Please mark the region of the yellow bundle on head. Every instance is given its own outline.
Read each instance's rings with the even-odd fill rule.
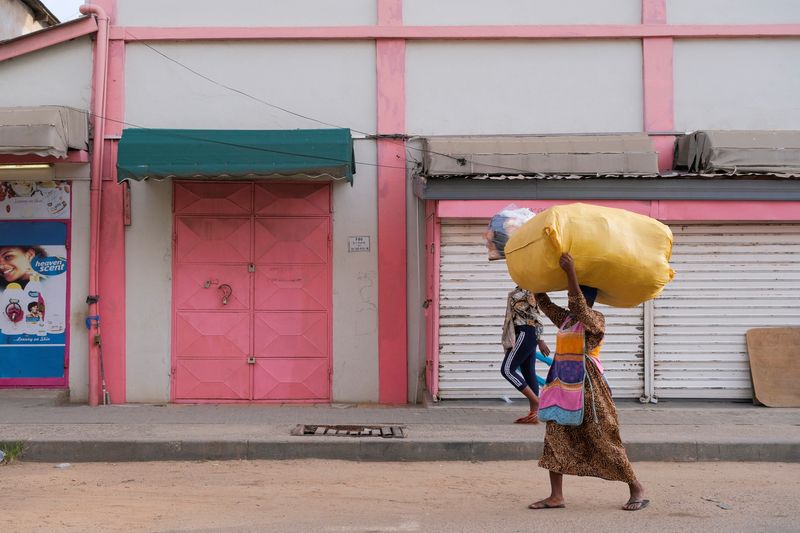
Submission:
[[[507,266],[512,279],[522,288],[535,292],[549,292],[567,289],[567,277],[559,265],[560,255],[566,252],[572,255],[580,284],[598,288],[597,302],[618,307],[633,307],[658,296],[675,274],[669,264],[673,239],[671,230],[665,225],[652,218],[624,210],[577,203],[553,207],[541,212],[511,235],[505,247]]]

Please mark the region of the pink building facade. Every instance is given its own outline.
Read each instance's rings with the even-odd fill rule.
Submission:
[[[69,149],[64,157],[0,149],[0,182],[69,183],[71,207],[65,247],[69,252],[69,290],[65,299],[64,372],[55,383],[28,383],[21,374],[0,376],[0,386],[67,386],[74,401],[149,402],[372,402],[400,404],[423,399],[499,398],[509,392],[500,375],[499,322],[508,281],[499,265],[484,265],[479,232],[491,214],[510,203],[537,209],[579,200],[621,207],[658,218],[674,228],[677,279],[663,298],[632,310],[609,310],[608,377],[620,396],[652,401],[662,398],[747,398],[750,390],[744,332],[751,327],[799,323],[800,180],[764,175],[739,179],[673,176],[675,138],[694,130],[797,130],[800,46],[800,11],[780,2],[733,2],[724,13],[714,1],[616,0],[602,7],[591,1],[563,2],[377,0],[215,3],[105,0],[92,3],[78,20],[0,44],[0,108],[59,106],[82,110],[91,126],[91,145]],[[658,178],[556,179],[533,175],[453,176],[443,179],[425,174],[423,141],[445,136],[504,140],[509,136],[600,137],[610,134],[646,134],[656,155]],[[181,141],[253,149],[249,142],[219,140],[227,132],[298,131],[349,129],[356,175],[329,169],[344,162],[336,156],[299,170],[262,166],[243,173],[223,155],[215,172],[184,170],[130,150],[130,129],[171,136],[151,153]],[[312,144],[259,144],[259,154],[306,156],[316,152]]]

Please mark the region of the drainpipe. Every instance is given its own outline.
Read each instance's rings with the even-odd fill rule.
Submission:
[[[100,379],[100,362],[99,297],[99,262],[102,179],[106,99],[107,65],[109,42],[108,34],[109,18],[103,8],[94,4],[85,4],[80,6],[80,13],[84,15],[93,14],[97,20],[98,28],[96,37],[93,67],[92,107],[93,137],[90,191],[90,241],[88,309],[86,323],[88,331],[89,352],[88,357],[89,405],[98,406],[102,395]]]

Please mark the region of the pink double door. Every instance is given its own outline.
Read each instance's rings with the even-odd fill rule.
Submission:
[[[311,183],[174,182],[172,400],[176,401],[329,401],[331,386],[330,358],[331,342],[331,232],[330,185]]]

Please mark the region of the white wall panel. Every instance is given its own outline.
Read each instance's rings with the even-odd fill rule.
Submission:
[[[376,161],[376,146],[374,141],[355,141],[356,169],[353,186],[340,182],[333,185],[333,388],[333,400],[339,402],[377,402],[379,398],[378,357],[378,297],[377,232],[377,188],[376,167],[372,166]],[[371,252],[348,252],[348,236],[370,236]]]
[[[433,135],[565,133],[578,132],[629,132],[642,130],[641,45],[639,41],[558,42],[411,42],[407,47],[406,85],[407,89],[407,130],[415,134]]]
[[[169,402],[170,365],[171,361],[172,297],[172,196],[173,184],[171,180],[158,181],[149,180],[144,182],[131,181],[132,225],[126,229],[125,237],[126,273],[126,385],[128,402]]]
[[[800,225],[687,225],[672,227],[675,239],[671,263],[676,273],[675,279],[654,302],[654,378],[655,396],[662,398],[752,398],[752,390],[745,335],[749,328],[793,326],[800,324]]]
[[[474,220],[444,219],[441,224],[439,363],[439,395],[440,399],[518,397],[519,393],[500,375],[500,367],[504,354],[501,337],[507,294],[515,286],[508,274],[505,262],[488,262],[482,235],[489,220]],[[600,305],[596,308],[606,315],[607,335],[601,354],[601,360],[615,397],[640,397],[643,392],[643,308],[622,309]],[[544,317],[545,339],[555,351],[555,327]],[[566,305],[566,293],[553,293],[553,301],[560,305]],[[548,366],[540,362],[536,362],[537,373],[545,378]]]
[[[88,285],[90,226],[89,215],[89,180],[71,181],[71,195],[72,205],[70,251],[70,313],[69,374],[70,402],[88,402],[88,343],[85,319],[87,312],[86,298],[89,293]]]
[[[668,22],[672,24],[740,24],[795,23],[800,22],[800,3],[796,0],[667,0],[667,8]]]
[[[482,0],[404,0],[404,22],[408,25],[474,25],[567,24],[637,24],[641,19],[641,0],[605,0],[601,2],[594,0],[494,0],[490,2]]]
[[[63,105],[85,110],[89,108],[92,80],[92,43],[88,36],[57,45],[12,59],[0,62],[0,107],[51,105]]]
[[[216,0],[119,0],[118,5],[118,21],[119,25],[164,27],[181,26],[326,26],[374,24],[376,18],[376,0],[291,0],[227,0],[223,2]]]
[[[375,109],[375,43],[337,42],[313,43],[283,42],[277,43],[233,42],[205,43],[156,43],[152,46],[169,57],[219,82],[258,98],[300,114],[338,126],[374,132],[376,128]],[[204,80],[141,44],[129,44],[126,50],[126,121],[146,127],[171,128],[267,129],[320,128],[332,127],[284,112]]]
[[[798,129],[800,122],[800,59],[800,39],[741,40],[676,41],[674,47],[675,123],[678,130],[686,131],[700,129]]]

